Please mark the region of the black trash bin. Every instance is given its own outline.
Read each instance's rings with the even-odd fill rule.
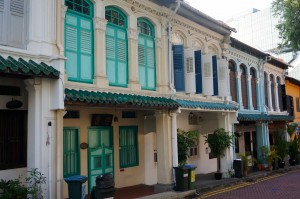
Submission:
[[[175,175],[176,183],[174,190],[175,188],[175,191],[187,191],[188,189],[188,168],[184,166],[179,166],[177,167],[173,167],[175,171]]]
[[[186,164],[185,167],[188,168],[188,190],[192,190],[195,189],[195,185],[196,175],[195,169],[197,168],[196,165],[188,164]]]
[[[235,160],[234,160],[233,164],[233,168],[235,172],[235,177],[240,178],[244,177],[243,176],[243,164],[241,159],[237,159]]]
[[[115,186],[114,179],[113,175],[109,173],[110,174],[104,174],[96,177],[96,186],[93,187],[91,195],[91,199],[102,199],[112,197],[114,197],[115,191]]]
[[[69,198],[72,199],[84,199],[86,194],[86,185],[84,184],[87,180],[87,178],[88,177],[79,175],[77,176],[73,176],[63,179],[67,182],[68,186]]]

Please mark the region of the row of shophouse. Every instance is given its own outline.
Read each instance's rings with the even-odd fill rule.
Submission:
[[[217,159],[210,156],[208,145],[204,144],[203,136],[212,133],[217,128],[222,128],[236,135],[234,146],[229,149],[222,161],[222,172],[226,173],[232,167],[232,163],[239,153],[248,151],[259,158],[259,147],[273,144],[273,136],[276,131],[285,129],[286,123],[292,121],[294,102],[299,108],[299,98],[286,97],[285,88],[285,71],[289,65],[269,55],[230,37],[233,28],[204,14],[182,1],[135,0],[60,0],[56,1],[48,0],[0,0],[0,103],[0,178],[8,179],[16,178],[20,175],[26,176],[26,171],[31,168],[38,168],[47,178],[45,198],[66,198],[68,194],[64,177],[75,175],[87,175],[88,193],[94,184],[96,176],[106,173],[113,173],[116,187],[120,188],[140,184],[155,185],[155,191],[171,190],[174,182],[172,173],[173,167],[178,165],[177,150],[177,128],[185,131],[197,130],[200,136],[198,145],[191,146],[189,163],[196,164],[196,174],[213,172],[217,170]]]

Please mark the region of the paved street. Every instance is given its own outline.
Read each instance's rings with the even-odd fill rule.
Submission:
[[[241,183],[235,186],[225,189],[208,193],[202,196],[201,198],[218,199],[277,199],[286,199],[284,198],[292,199],[296,199],[300,198],[300,191],[299,187],[300,181],[300,171],[296,170],[288,173],[270,177],[269,179],[265,179],[261,181],[257,182]]]

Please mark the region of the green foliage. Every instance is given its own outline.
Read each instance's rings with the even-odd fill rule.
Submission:
[[[273,15],[279,18],[279,24],[276,26],[279,31],[280,38],[284,41],[278,46],[281,47],[290,47],[294,49],[295,50],[299,50],[300,44],[300,1],[298,0],[274,0],[272,3],[272,9]]]
[[[292,122],[294,123],[287,124],[287,131],[290,137],[291,137],[299,123],[297,122]]]
[[[239,155],[242,161],[243,165],[243,169],[246,170],[248,167],[257,162],[257,160],[253,157],[249,155],[252,155],[248,152],[244,153],[240,153]]]
[[[296,160],[297,159],[299,146],[298,141],[299,140],[295,139],[289,143],[289,151],[290,159]]]
[[[199,135],[198,131],[188,131],[186,132],[178,129],[177,132],[178,132],[177,134],[178,152],[178,161],[179,165],[184,165],[186,162],[189,156],[189,147],[197,145],[199,137]]]
[[[207,143],[209,146],[213,155],[217,156],[218,160],[218,173],[220,170],[220,158],[224,156],[225,150],[231,146],[232,142],[234,136],[227,132],[222,128],[217,128],[212,135],[208,136],[209,135],[204,136],[205,140],[205,144]]]
[[[277,148],[274,144],[273,146],[272,144],[270,152],[268,155],[268,162],[270,166],[273,162],[273,161],[277,160],[281,160],[281,158],[277,153]]]
[[[262,146],[261,148],[260,146],[261,153],[261,157],[260,157],[263,162],[264,163],[268,162],[268,157],[270,153],[270,151],[268,147],[266,146]]]
[[[46,183],[46,177],[40,172],[39,172],[37,168],[32,168],[29,172],[28,170],[29,175],[30,176],[26,178],[26,182],[27,182],[29,186],[28,187],[28,191],[30,195],[31,193],[32,198],[37,199],[43,198],[42,197],[42,189],[41,185]]]
[[[26,199],[27,197],[28,192],[27,188],[23,185],[21,184],[20,179],[19,177],[18,179],[10,180],[5,180],[1,179],[0,182],[0,199]]]
[[[1,179],[0,182],[0,199],[26,199],[28,195],[33,199],[41,199],[42,197],[42,192],[41,185],[46,183],[46,177],[35,168],[28,171],[29,175],[26,179],[27,185],[27,186],[23,185],[20,181],[20,177],[17,179],[9,180],[5,180]]]
[[[282,160],[283,160],[286,155],[287,155],[288,151],[288,143],[286,139],[285,134],[284,132],[275,132],[275,145],[277,150],[277,154],[279,155]]]

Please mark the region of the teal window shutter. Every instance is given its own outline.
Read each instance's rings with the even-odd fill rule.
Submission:
[[[218,73],[217,62],[217,58],[215,54],[213,57],[212,55],[213,70],[213,83],[214,95],[217,96],[218,94]]]
[[[68,80],[73,81],[88,83],[93,83],[94,71],[94,49],[93,32],[92,9],[93,5],[87,1],[82,0],[80,5],[73,0],[66,0],[66,5],[68,6],[68,10],[66,15],[65,26],[65,54],[67,58],[66,65],[66,71],[68,75]]]
[[[125,168],[129,167],[138,166],[139,165],[138,150],[138,127],[136,126],[120,126],[119,129],[119,144],[120,150],[119,148],[120,162],[120,168]]]
[[[138,19],[139,36],[138,45],[138,53],[139,75],[139,81],[143,90],[156,90],[156,76],[155,55],[155,43],[153,34],[154,30],[153,26],[148,20],[144,19]]]
[[[185,87],[184,80],[184,50],[183,45],[173,45],[173,53],[174,71],[174,82],[176,91],[184,91]]]
[[[111,86],[127,87],[128,83],[128,49],[126,27],[127,26],[126,17],[121,11],[117,9],[109,6],[106,10],[106,15],[105,16],[108,21],[106,32],[106,57],[107,77]]]
[[[195,68],[196,84],[196,94],[198,94],[202,93],[202,73],[201,56],[201,51],[199,50],[200,51],[195,51],[194,56],[195,54]]]
[[[63,173],[64,177],[66,177],[74,175],[79,175],[80,173],[80,159],[79,140],[79,130],[76,128],[64,128],[63,133]]]

